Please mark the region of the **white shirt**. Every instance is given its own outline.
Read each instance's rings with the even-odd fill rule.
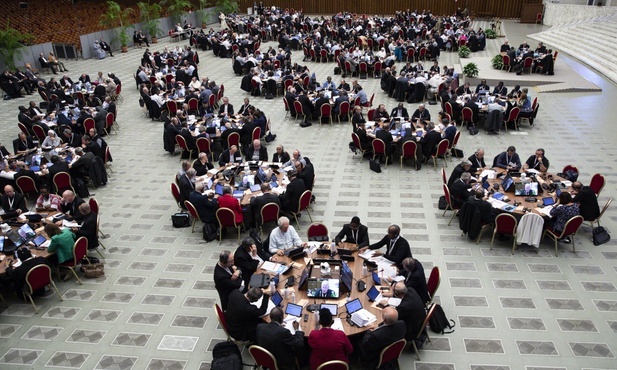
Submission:
[[[271,233],[270,235],[269,250],[272,255],[278,252],[278,250],[283,250],[298,246],[299,246],[303,243],[300,238],[293,226],[289,225],[287,232],[282,232],[280,227],[276,227]]]

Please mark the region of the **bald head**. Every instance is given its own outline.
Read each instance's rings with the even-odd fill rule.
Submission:
[[[383,319],[385,325],[391,325],[395,323],[398,319],[398,311],[393,307],[389,306],[385,308],[384,308],[382,312]]]

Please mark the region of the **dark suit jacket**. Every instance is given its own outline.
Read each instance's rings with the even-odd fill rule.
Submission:
[[[462,203],[466,201],[471,194],[468,189],[472,188],[470,184],[459,179],[455,181],[449,188],[451,196],[453,207],[461,207]]]
[[[28,212],[28,208],[27,208],[24,196],[20,193],[15,192],[13,198],[12,207],[10,204],[9,199],[7,195],[2,195],[1,202],[2,209],[6,212],[18,210],[18,209],[24,212]]]
[[[573,198],[574,202],[579,203],[579,207],[580,213],[584,219],[588,221],[594,220],[600,215],[600,210],[597,198],[592,188],[588,186],[583,186],[579,193]]]
[[[243,146],[245,151],[249,145],[252,145],[252,133],[255,127],[258,127],[251,121],[248,122],[247,121],[239,132],[240,134],[240,141]]]
[[[250,279],[257,269],[259,265],[259,260],[253,259],[249,253],[240,246],[239,246],[234,253],[234,263],[237,267],[241,269],[242,273],[242,278],[245,284],[245,291],[248,290]],[[262,248],[258,246],[257,251],[258,256],[264,261],[268,261],[270,259],[271,255]]]
[[[228,116],[233,115],[234,113],[234,109],[232,104],[227,104],[227,110]],[[225,109],[225,105],[223,104],[222,104],[219,109],[219,115],[221,115],[224,113]]]
[[[196,171],[196,175],[198,176],[202,176],[206,174],[208,170],[215,168],[211,162],[204,163],[203,165],[199,159],[196,159],[193,163],[193,167]]]
[[[23,142],[18,138],[14,140],[13,141],[13,145],[14,153],[16,153],[19,151],[24,151],[26,150],[35,148],[35,146],[31,138],[29,137],[28,136],[25,143]]]
[[[92,152],[85,152],[82,156],[73,163],[71,167],[71,175],[77,177],[88,176],[91,163],[95,156]]]
[[[260,323],[257,327],[256,331],[257,337],[257,344],[270,352],[277,360],[278,365],[280,369],[291,369],[295,368],[295,355],[296,351],[304,347],[304,333],[300,330],[296,331],[293,336],[290,331],[279,324],[274,322],[269,323]]]
[[[459,179],[464,172],[468,172],[466,171],[465,171],[461,164],[460,164],[455,167],[450,176],[447,184],[450,188],[455,181],[455,180]]]
[[[98,240],[97,219],[97,215],[95,212],[91,212],[84,217],[81,227],[75,233],[77,237],[85,236],[88,240],[88,249],[98,248]]]
[[[77,196],[76,195],[74,199],[71,203],[66,203],[62,202],[60,208],[62,212],[69,215],[70,220],[74,220],[80,222],[84,219],[83,215],[78,210],[79,206],[84,203],[83,199]]]
[[[258,324],[263,322],[260,317],[266,313],[268,304],[269,297],[268,293],[263,295],[261,307],[257,307],[251,304],[246,298],[243,293],[236,289],[229,294],[229,302],[227,310],[225,314],[226,319],[230,336],[237,340],[245,340],[256,341],[256,328]]]
[[[401,110],[402,114],[400,116],[405,118],[409,118],[409,115],[407,109],[403,107]],[[399,115],[398,111],[398,107],[396,107],[391,111],[390,116],[393,117],[398,117]]]
[[[423,302],[428,302],[430,299],[428,292],[426,279],[423,266],[416,258],[415,263],[411,270],[412,271],[401,270],[401,275],[405,277],[405,285],[409,288],[413,288],[419,295]]]
[[[390,156],[394,151],[394,146],[392,145],[393,139],[392,135],[389,131],[385,129],[380,129],[375,135],[377,139],[380,139],[384,141],[385,147],[386,155]]]
[[[81,135],[73,133],[73,135],[72,136],[68,138],[64,136],[62,136],[62,141],[65,143],[67,143],[67,145],[74,148],[82,146],[81,145]]]
[[[374,330],[370,330],[365,332],[362,342],[362,346],[364,353],[363,365],[365,369],[376,369],[381,351],[389,345],[405,337],[406,329],[405,322],[400,319],[391,325],[383,325],[383,323]]]
[[[358,249],[369,245],[369,241],[368,228],[364,225],[359,226],[358,230],[354,231],[351,229],[350,224],[345,224],[339,233],[335,236],[335,242],[337,243],[341,242],[344,237],[346,242],[355,243],[358,245]],[[357,239],[353,237],[355,233]]]
[[[399,315],[399,320],[405,321],[406,329],[405,337],[408,341],[414,339],[419,332],[426,314],[424,303],[416,291],[412,288],[408,288],[408,291],[402,299],[400,304],[396,308]]]
[[[221,154],[219,158],[219,165],[222,166],[226,165],[228,163],[234,163],[238,162],[238,163],[242,161],[242,157],[240,151],[241,150],[236,151],[234,155],[234,159],[232,161],[231,156],[231,154],[229,149],[225,149]]]
[[[188,199],[193,205],[196,209],[202,222],[207,223],[216,223],[216,211],[218,208],[218,201],[214,198],[211,199],[195,190],[190,192]]]
[[[312,164],[308,161],[306,161],[306,165],[298,175],[297,174],[298,178],[302,179],[304,183],[307,190],[312,190],[313,186],[314,169]]]
[[[262,195],[257,197],[252,197],[250,203],[251,209],[253,213],[253,219],[257,225],[261,224],[261,208],[265,205],[269,203],[275,203],[279,205],[279,208],[281,208],[281,202],[279,198],[276,194],[270,193],[266,193]]]
[[[179,186],[181,202],[182,207],[184,208],[184,201],[189,199],[190,193],[195,189],[194,185],[191,181],[187,176],[186,173],[179,178]]]
[[[305,183],[299,178],[295,178],[287,185],[286,190],[281,196],[281,203],[283,210],[288,212],[297,211],[299,200],[302,194],[306,189]]]
[[[509,162],[512,162],[516,164],[516,168],[514,169],[520,169],[521,167],[521,163],[519,155],[516,153],[513,154],[512,157],[509,157],[506,151],[505,151],[501,153],[496,157],[495,162],[496,162],[494,166],[505,169],[508,165]]]
[[[274,153],[272,158],[272,162],[279,163],[279,162],[282,163],[288,162],[290,160],[290,156],[288,152],[284,151],[280,157],[280,159],[278,153]]]
[[[422,152],[425,158],[429,157],[436,152],[436,148],[439,143],[442,139],[440,133],[434,130],[429,132],[421,138],[420,142],[419,142],[422,146]]]
[[[484,159],[485,158],[478,159],[475,154],[472,154],[468,159],[472,164],[470,170],[472,174],[476,172],[478,168],[485,168],[486,166]]]
[[[403,237],[399,236],[395,243],[393,247],[389,247],[391,242],[387,234],[378,242],[374,244],[369,245],[369,249],[378,249],[384,246],[388,247],[385,253],[384,252],[384,257],[393,262],[396,263],[399,268],[401,268],[401,264],[404,259],[408,257],[412,257],[412,255],[409,244]]]
[[[268,156],[267,149],[266,147],[262,145],[259,150],[259,160],[263,161],[267,161],[268,160]],[[246,161],[251,161],[254,153],[254,148],[252,144],[251,144],[247,150]]]
[[[223,310],[227,310],[230,295],[233,291],[237,291],[238,293],[242,294],[239,290],[243,279],[239,278],[234,280],[231,279],[231,275],[226,271],[217,263],[214,270],[214,279],[215,287],[219,295],[221,302],[221,306]]]
[[[38,265],[46,265],[47,261],[44,257],[38,256],[25,261],[23,261],[21,265],[15,268],[11,267],[6,268],[6,275],[12,279],[17,296],[22,297],[23,288],[26,284],[26,276],[30,269]]]

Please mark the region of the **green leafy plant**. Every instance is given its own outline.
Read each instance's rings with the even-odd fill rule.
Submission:
[[[7,25],[5,29],[0,29],[0,57],[9,70],[13,70],[16,68],[15,59],[21,60],[24,43],[29,43],[34,39],[34,35],[27,33],[22,33],[15,29],[10,27],[8,20]]]
[[[198,14],[202,24],[206,24],[211,14],[211,11],[207,10],[214,4],[212,4],[207,0],[198,0],[199,4]]]
[[[494,69],[502,69],[503,67],[503,59],[502,55],[498,54],[499,55],[496,55],[492,58],[491,63]]]
[[[239,9],[239,5],[237,1],[233,0],[217,0],[217,4],[219,11],[227,15],[234,13],[237,13]]]
[[[163,31],[158,27],[158,20],[161,16],[162,8],[158,3],[152,3],[148,2],[141,2],[137,3],[139,9],[139,13],[140,19],[144,24],[144,28],[148,34],[152,37],[157,37],[162,34]]]
[[[193,9],[193,4],[187,0],[165,0],[161,2],[161,4],[167,6],[167,9],[173,18],[174,22],[180,22],[183,13],[187,12]]]
[[[116,30],[117,34],[117,38],[122,47],[127,47],[129,40],[129,36],[127,30],[130,25],[129,17],[135,11],[131,8],[122,9],[120,5],[113,1],[107,1],[107,5],[108,7],[105,13],[101,14],[100,25],[112,28],[120,28]]]
[[[495,39],[497,36],[497,34],[495,30],[491,29],[486,29],[485,31],[485,35],[487,39]]]
[[[463,68],[463,72],[464,76],[471,78],[478,76],[479,72],[478,66],[474,63],[473,62],[466,64]]]
[[[462,58],[466,58],[470,55],[471,51],[469,47],[465,46],[460,46],[458,52],[459,56]]]

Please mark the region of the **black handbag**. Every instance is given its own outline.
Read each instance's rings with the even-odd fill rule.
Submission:
[[[379,161],[380,160],[372,159],[370,160],[369,161],[369,165],[371,170],[377,173],[381,173],[381,165]]]
[[[190,216],[188,213],[176,213],[171,216],[172,223],[173,227],[177,228],[181,228],[188,227],[191,225]]]
[[[592,232],[592,240],[594,245],[600,245],[605,243],[609,241],[610,239],[610,235],[607,230],[607,229],[601,226],[597,226],[599,227],[594,228]]]

